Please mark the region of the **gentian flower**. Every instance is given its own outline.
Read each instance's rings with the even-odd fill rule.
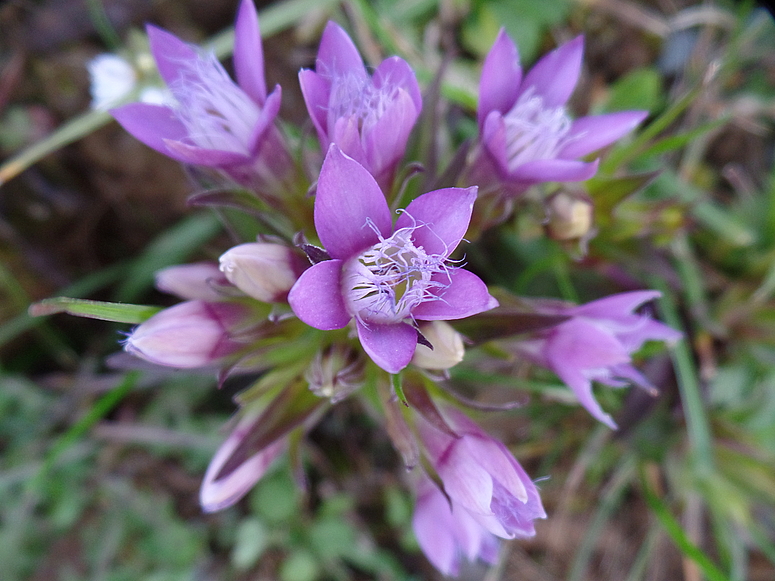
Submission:
[[[279,86],[268,96],[264,75],[264,63],[257,14],[252,0],[242,0],[235,25],[234,65],[238,84],[234,83],[213,54],[202,54],[194,47],[163,30],[149,25],[147,29],[151,50],[160,73],[176,102],[174,106],[134,103],[112,110],[113,117],[130,133],[148,146],[183,163],[209,167],[220,170],[245,187],[253,187],[262,192],[277,190],[278,184],[291,168],[291,161],[279,132],[273,124],[280,107],[281,92]]]
[[[232,248],[219,258],[220,268],[229,282],[246,294],[260,301],[269,303],[286,301],[288,292],[308,264],[301,255],[297,255],[291,248],[281,244],[262,242],[240,244]]]
[[[517,461],[502,442],[492,438],[464,414],[450,407],[444,415],[449,426],[457,433],[457,438],[440,430],[423,419],[418,422],[418,431],[430,461],[444,484],[444,490],[452,502],[454,509],[460,508],[465,510],[483,527],[492,534],[502,538],[529,537],[535,534],[534,520],[546,517],[537,488]]]
[[[633,129],[649,114],[645,111],[626,111],[572,120],[565,106],[580,76],[583,50],[583,36],[578,37],[546,55],[523,77],[517,47],[502,28],[484,63],[480,83],[478,114],[480,138],[485,154],[478,161],[491,167],[481,169],[480,174],[494,167],[501,181],[507,183],[512,194],[519,194],[532,184],[550,181],[583,181],[596,174],[598,162],[583,162],[578,159],[614,142]]]
[[[361,165],[332,144],[326,157],[319,178],[314,206],[314,221],[318,236],[331,259],[317,263],[303,273],[289,293],[288,301],[296,315],[309,326],[324,330],[345,328],[353,318],[362,347],[375,363],[390,373],[396,373],[410,363],[418,341],[416,321],[448,320],[466,317],[496,307],[497,303],[479,277],[449,262],[449,256],[462,240],[469,223],[477,189],[450,188],[429,192],[415,199],[401,214],[393,227],[390,210],[384,196],[372,175]]]
[[[658,291],[636,291],[613,295],[576,307],[541,307],[541,313],[565,315],[571,318],[556,326],[517,344],[518,352],[557,374],[561,380],[573,390],[582,405],[597,419],[615,430],[616,425],[610,416],[603,411],[592,394],[592,380],[613,387],[623,387],[631,383],[652,391],[657,390],[646,378],[631,365],[631,355],[649,340],[674,342],[681,338],[681,333],[645,315],[639,315],[632,312],[640,305],[661,296]]]
[[[422,103],[418,84],[412,69],[403,59],[394,56],[384,60],[375,70],[373,76],[369,75],[357,49],[345,31],[335,23],[328,22],[322,37],[316,62],[316,70],[303,70],[298,73],[303,95],[324,151],[334,142],[342,151],[366,167],[385,191],[391,185],[396,166],[404,154],[410,132],[420,114]]]
[[[417,499],[412,521],[413,529],[419,545],[430,562],[446,576],[458,576],[462,558],[472,562],[479,558],[490,564],[494,564],[497,560],[499,545],[497,538],[485,528],[465,509],[458,505],[454,501],[450,502],[427,476],[422,475],[417,487]]]

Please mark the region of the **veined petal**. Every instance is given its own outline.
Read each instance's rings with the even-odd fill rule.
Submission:
[[[168,86],[172,86],[178,78],[180,70],[187,61],[197,60],[200,58],[193,46],[181,40],[174,35],[163,29],[147,24],[146,29],[152,54],[155,60],[160,75]]]
[[[288,301],[296,316],[305,323],[315,328],[323,330],[330,330],[343,328],[348,324],[352,317],[346,309],[342,299],[340,280],[342,264],[342,260],[327,260],[314,265],[305,271],[301,275],[289,292]]]
[[[550,108],[563,106],[569,99],[577,83],[581,69],[584,45],[584,39],[581,35],[542,57],[523,79],[520,90],[521,95],[531,87],[535,87],[535,93],[542,98],[545,107]]]
[[[184,139],[187,135],[187,131],[184,125],[179,120],[174,110],[165,106],[147,104],[138,102],[129,104],[110,110],[111,114],[124,129],[137,139],[146,145],[165,155],[172,155],[165,142],[169,140],[177,141]],[[175,156],[171,156],[180,161],[185,162],[185,159]]]
[[[327,114],[330,95],[331,83],[322,76],[311,70],[303,69],[299,73],[299,82],[308,112],[318,133],[321,144],[325,146],[330,143],[328,136],[327,125]]]
[[[468,228],[477,194],[477,186],[466,188],[446,188],[425,193],[411,202],[397,220],[395,230],[407,227],[416,227],[412,234],[412,238],[415,245],[422,248],[429,254],[449,256],[459,244]]]
[[[359,163],[342,153],[336,145],[332,144],[324,161],[319,177],[314,208],[314,222],[319,237],[325,248],[333,258],[347,259],[377,243],[379,239],[374,229],[386,238],[392,234],[392,222],[389,208],[382,192],[371,174]]]
[[[363,129],[363,147],[368,161],[367,166],[375,176],[379,176],[393,167],[404,154],[409,135],[417,119],[419,113],[408,93],[401,88],[397,97],[373,126]]]
[[[491,505],[493,486],[493,482],[490,474],[470,456],[470,450],[459,440],[451,445],[445,457],[436,467],[439,475],[444,483],[445,490],[452,500],[474,513],[488,515],[492,514]]]
[[[596,174],[599,162],[598,160],[588,163],[574,160],[556,159],[538,159],[523,164],[510,174],[510,178],[516,181],[535,183],[554,181],[583,181],[591,178]]]
[[[565,143],[556,156],[562,159],[576,159],[598,150],[614,142],[631,131],[648,116],[648,111],[626,111],[603,115],[583,117],[574,121],[568,134],[564,139]]]
[[[267,94],[264,69],[264,59],[259,25],[258,16],[253,0],[241,0],[235,24],[235,35],[233,57],[236,78],[239,85],[250,97],[260,105],[264,104]]]
[[[502,27],[496,39],[485,59],[482,70],[479,88],[479,101],[477,113],[479,126],[481,132],[487,115],[492,111],[498,111],[504,114],[509,111],[516,101],[522,77],[522,72],[519,62],[519,56],[517,46]]]
[[[373,74],[372,79],[375,87],[379,89],[385,86],[397,86],[405,90],[412,100],[417,116],[422,108],[422,99],[418,83],[414,71],[406,61],[397,56],[393,56],[386,59],[377,67]]]
[[[409,325],[404,323],[392,324],[377,324],[371,323],[367,326],[356,319],[357,331],[361,344],[366,352],[377,365],[389,373],[393,374],[397,373],[409,364],[417,345],[417,331]]]
[[[444,284],[450,285],[445,289],[438,289],[439,299],[426,301],[417,306],[412,313],[413,317],[419,320],[452,320],[464,318],[497,307],[499,302],[489,294],[487,287],[479,277],[468,271],[461,269],[453,269],[447,274],[436,275],[432,278]]]
[[[337,76],[347,74],[353,74],[359,76],[368,76],[361,57],[358,50],[345,30],[333,21],[329,21],[323,33],[317,56],[316,69],[318,73],[327,76]]]

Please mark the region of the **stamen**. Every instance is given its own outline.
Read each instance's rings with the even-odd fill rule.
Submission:
[[[570,130],[571,122],[564,107],[546,108],[542,97],[535,95],[532,87],[521,96],[513,107],[504,117],[506,132],[508,168],[512,171],[527,162],[540,159],[553,159],[561,147],[567,143],[567,135]]]
[[[399,89],[397,85],[386,83],[380,88],[375,87],[370,77],[347,74],[331,78],[332,82],[328,114],[330,127],[338,118],[355,116],[358,120],[359,129],[369,128],[375,124],[384,114],[388,108],[398,97]]]

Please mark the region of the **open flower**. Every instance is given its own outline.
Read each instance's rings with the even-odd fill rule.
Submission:
[[[569,316],[568,320],[527,340],[521,341],[517,344],[518,351],[538,364],[550,369],[573,390],[582,405],[598,420],[615,429],[616,425],[610,416],[603,411],[592,394],[592,380],[613,387],[622,387],[632,383],[652,391],[657,390],[646,378],[631,365],[631,355],[649,340],[674,342],[681,338],[681,333],[645,315],[639,315],[632,312],[642,304],[659,297],[659,291],[635,291],[613,295],[576,307],[541,307],[540,312]]]
[[[497,561],[499,546],[497,538],[479,523],[468,511],[449,500],[445,496],[427,476],[422,475],[417,486],[417,499],[412,521],[413,529],[419,545],[430,562],[445,575],[458,576],[462,558],[472,562],[479,558],[492,565]]]
[[[318,183],[314,209],[314,220],[319,239],[332,259],[317,263],[303,273],[289,293],[288,301],[298,317],[310,326],[324,330],[345,328],[353,318],[362,347],[375,363],[390,373],[396,373],[410,362],[417,346],[416,321],[448,320],[466,317],[495,307],[498,303],[489,293],[485,284],[475,275],[449,262],[449,256],[462,240],[469,223],[477,189],[450,188],[429,192],[412,201],[393,225],[390,210],[383,194],[372,175],[361,165],[332,144],[323,164]]]
[[[492,438],[464,414],[453,408],[448,408],[444,415],[449,426],[458,434],[457,438],[440,430],[422,419],[418,424],[418,431],[431,463],[444,484],[444,490],[456,508],[464,509],[483,527],[492,534],[502,538],[529,537],[535,534],[534,520],[546,517],[536,486],[503,443]]]
[[[636,127],[648,115],[647,111],[627,111],[572,120],[565,108],[580,75],[583,51],[583,37],[579,36],[546,55],[523,77],[516,45],[502,28],[484,63],[480,84],[478,112],[480,139],[487,156],[479,161],[493,165],[501,180],[510,184],[512,193],[519,193],[532,184],[550,181],[583,181],[596,174],[598,162],[577,161],[582,157],[612,143]]]
[[[147,145],[166,155],[183,163],[211,167],[220,170],[242,185],[263,190],[276,185],[290,167],[290,160],[281,137],[273,124],[280,107],[281,92],[279,86],[268,96],[264,75],[263,54],[256,10],[252,0],[242,0],[235,25],[234,66],[238,83],[234,83],[213,54],[201,54],[197,49],[164,30],[151,26],[147,27],[151,51],[156,61],[159,72],[177,102],[174,106],[134,103],[112,110],[113,116],[128,132]]]
[[[363,165],[373,174],[382,188],[390,187],[397,163],[404,154],[409,134],[420,113],[422,105],[419,87],[412,69],[403,59],[396,57],[385,59],[375,70],[372,77],[368,74],[357,49],[345,31],[335,23],[329,22],[324,31],[318,53],[315,70],[302,70],[298,75],[309,113],[317,130],[322,147],[325,151],[331,143],[337,144],[343,152]]]

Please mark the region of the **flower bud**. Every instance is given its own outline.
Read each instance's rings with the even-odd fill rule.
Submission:
[[[449,369],[462,361],[464,354],[464,348],[461,335],[454,330],[452,326],[443,321],[434,321],[420,325],[420,332],[432,344],[433,350],[419,342],[411,362],[418,367],[433,370]]]
[[[227,280],[220,271],[217,264],[210,261],[190,264],[172,266],[156,272],[155,279],[155,287],[163,292],[175,295],[185,300],[217,300],[225,297],[219,288],[229,284]]]
[[[574,240],[582,238],[589,233],[593,225],[594,207],[592,201],[584,195],[577,195],[562,191],[549,198],[546,205],[547,213],[546,230],[548,235],[555,240]]]
[[[310,389],[316,396],[329,398],[333,404],[342,400],[361,386],[363,382],[364,361],[355,350],[346,345],[334,344],[323,351],[318,352],[308,369],[305,376],[309,384]]]
[[[220,257],[220,269],[229,281],[246,294],[262,302],[280,302],[285,300],[289,291],[303,270],[302,260],[290,248],[280,244],[256,242],[239,245],[230,249]]]
[[[236,352],[242,345],[231,339],[230,333],[246,315],[246,309],[241,305],[229,302],[209,302],[197,300],[181,303],[158,313],[138,326],[127,339],[124,347],[127,352],[156,364],[180,368],[197,368],[220,364],[223,359]]]

